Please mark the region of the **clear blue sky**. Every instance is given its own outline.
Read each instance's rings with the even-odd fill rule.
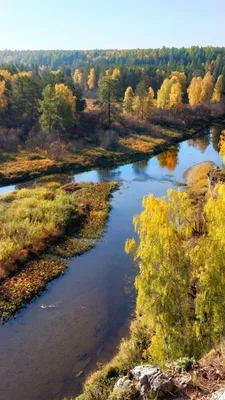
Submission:
[[[174,47],[197,45],[204,45],[225,46],[225,0],[91,0],[0,0],[1,19],[0,28],[0,49],[60,49],[131,48],[153,48],[165,46]]]

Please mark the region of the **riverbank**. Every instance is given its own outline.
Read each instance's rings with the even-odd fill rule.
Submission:
[[[1,271],[0,290],[0,319],[6,320],[40,293],[52,279],[64,273],[67,266],[66,259],[82,254],[92,248],[105,230],[107,218],[111,208],[109,201],[113,191],[120,186],[116,183],[95,183],[71,184],[63,186],[55,182],[48,182],[48,184],[32,189],[24,189],[0,196],[1,218],[1,260],[0,267]]]
[[[98,168],[117,167],[117,166],[146,159],[158,154],[167,149],[171,146],[192,137],[197,133],[209,127],[213,122],[222,124],[225,120],[211,117],[209,118],[200,120],[198,119],[189,126],[172,124],[164,124],[165,126],[157,124],[148,124],[142,121],[130,122],[126,129],[121,127],[116,127],[119,133],[119,138],[115,148],[111,149],[104,148],[93,144],[86,144],[83,150],[73,153],[66,153],[61,156],[59,160],[49,159],[45,151],[41,151],[31,152],[26,150],[22,150],[18,153],[5,153],[1,155],[0,161],[0,186],[16,183],[28,181],[44,175],[69,172],[78,173]]]
[[[222,371],[224,367],[224,346],[221,345],[224,335],[223,325],[224,285],[222,280],[224,275],[224,257],[223,234],[224,230],[225,186],[223,182],[224,171],[219,169],[214,170],[211,163],[202,162],[189,169],[186,175],[188,187],[187,193],[179,191],[168,191],[168,200],[150,196],[143,201],[144,210],[141,215],[134,218],[135,227],[140,237],[140,243],[135,243],[134,239],[127,241],[126,250],[132,254],[135,260],[141,261],[139,274],[136,278],[136,286],[138,293],[136,308],[136,318],[131,325],[129,338],[123,339],[118,352],[111,362],[101,368],[90,376],[85,383],[83,393],[77,399],[81,400],[106,399],[117,400],[143,398],[137,390],[134,394],[129,385],[121,385],[118,390],[114,390],[115,383],[122,377],[132,381],[129,371],[138,365],[155,365],[163,367],[167,374],[174,364],[174,370],[190,368],[189,380],[187,393],[194,397],[199,393],[198,398],[203,398],[217,388],[214,377],[209,377],[210,383],[206,387],[206,391],[202,391],[201,386],[203,381],[202,370],[193,368],[193,358],[198,359],[209,352],[212,348],[216,349],[217,363],[212,373],[217,369]],[[209,186],[211,176],[217,180],[213,188]],[[210,372],[209,362],[204,367],[205,375]],[[157,295],[153,300],[151,291]],[[176,362],[181,356],[183,360]],[[224,384],[223,372],[221,378]],[[172,377],[178,374],[173,372]]]

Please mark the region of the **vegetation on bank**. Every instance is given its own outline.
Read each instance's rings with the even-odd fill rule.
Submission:
[[[118,353],[111,362],[90,376],[84,386],[83,394],[79,396],[79,400],[105,400],[111,398],[114,385],[118,378],[125,375],[133,366],[141,364],[151,364],[169,368],[167,364],[182,357],[198,359],[212,349],[218,347],[224,338],[225,276],[225,252],[224,248],[225,210],[225,183],[217,183],[215,187],[209,190],[208,177],[216,175],[210,163],[201,165],[194,171],[189,171],[188,191],[184,192],[179,190],[168,190],[168,198],[156,198],[152,195],[144,198],[143,203],[144,211],[134,218],[134,225],[139,237],[138,242],[133,239],[129,239],[126,244],[126,251],[133,254],[135,260],[139,261],[139,272],[135,282],[138,294],[136,308],[136,320],[131,324],[130,337],[122,341]]]
[[[93,66],[88,69],[86,76],[79,68],[73,69],[61,67],[56,70],[43,67],[6,65],[0,66],[0,184],[23,181],[45,174],[62,172],[71,168],[76,172],[97,167],[112,166],[141,159],[163,150],[165,146],[192,134],[192,130],[202,128],[217,118],[222,118],[224,113],[224,88],[222,71],[215,60],[211,64],[206,63],[201,71],[197,69],[193,76],[188,76],[186,70],[157,71],[157,78],[154,84],[153,71],[140,70],[133,82],[125,81],[126,72],[123,68],[113,67],[106,68],[99,74]]]
[[[0,196],[1,223],[0,232],[1,243],[0,248],[0,315],[2,319],[6,319],[39,293],[45,287],[47,283],[58,275],[63,273],[67,266],[65,259],[81,254],[93,247],[104,232],[107,218],[111,207],[109,201],[112,192],[119,186],[115,183],[97,183],[69,184],[62,186],[55,182],[48,182],[45,186],[41,185],[33,189],[23,189]]]
[[[136,121],[132,120],[125,125],[120,136],[115,129],[100,133],[99,145],[91,144],[79,151],[73,154],[64,148],[59,144],[58,155],[57,157],[52,158],[48,150],[42,150],[39,148],[34,152],[23,150],[13,153],[3,152],[0,156],[0,185],[4,185],[31,180],[39,176],[52,174],[72,171],[76,173],[89,170],[96,168],[115,167],[127,163],[145,159],[163,151],[167,149],[172,145],[186,139],[190,139],[201,130],[209,127],[209,121],[197,118],[195,122],[192,126],[185,126],[181,123],[176,125],[173,121],[173,127],[150,124],[145,121]],[[215,136],[215,145],[218,141],[216,131]],[[116,145],[110,146],[114,141],[116,137]]]

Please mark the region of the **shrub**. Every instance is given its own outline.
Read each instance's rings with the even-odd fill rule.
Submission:
[[[114,130],[105,130],[107,131],[100,130],[97,135],[98,141],[100,146],[108,150],[113,149],[117,146],[119,138],[118,133]]]

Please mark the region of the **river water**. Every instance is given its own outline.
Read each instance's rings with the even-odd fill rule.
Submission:
[[[0,326],[0,400],[57,400],[67,396],[77,395],[81,390],[83,380],[91,370],[95,370],[96,362],[108,361],[113,355],[122,337],[128,334],[129,322],[133,315],[135,304],[134,277],[137,272],[137,267],[130,256],[125,254],[124,245],[127,238],[134,236],[132,221],[133,216],[142,211],[142,198],[150,193],[159,196],[166,195],[168,188],[174,188],[175,181],[183,181],[183,173],[194,164],[204,161],[212,161],[221,166],[224,160],[218,155],[218,141],[222,127],[214,126],[207,132],[202,132],[193,139],[182,143],[152,159],[123,166],[117,168],[91,171],[67,178],[78,182],[87,181],[121,181],[121,187],[113,196],[112,203],[113,207],[107,224],[107,231],[93,250],[68,262],[69,266],[64,276],[50,283],[44,293],[5,324]],[[0,194],[17,187],[14,186],[0,188]],[[80,371],[85,372],[78,377]]]

